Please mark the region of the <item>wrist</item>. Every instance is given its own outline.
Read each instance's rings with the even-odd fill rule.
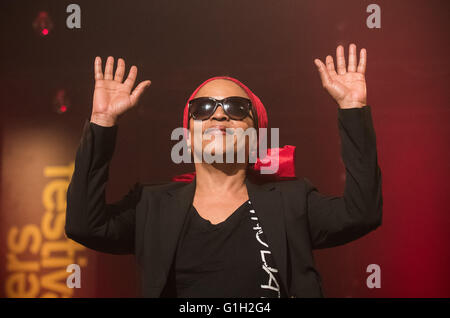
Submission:
[[[367,105],[367,103],[366,102],[356,101],[341,101],[343,102],[338,102],[339,107],[342,109],[359,108],[361,108]]]
[[[94,123],[100,126],[107,127],[111,127],[116,125],[117,120],[114,116],[106,114],[98,113],[92,113],[91,115],[90,122],[93,123]]]

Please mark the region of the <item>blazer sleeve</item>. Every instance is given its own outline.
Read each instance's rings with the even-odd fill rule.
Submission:
[[[84,124],[82,136],[76,155],[74,171],[68,188],[65,230],[67,237],[89,248],[106,253],[119,254],[131,254],[134,250],[135,224],[135,215],[136,207],[141,198],[142,190],[142,185],[138,183],[120,201],[110,204],[105,203],[105,192],[108,180],[109,166],[114,150],[118,126],[103,127],[86,120]]]
[[[346,176],[345,187],[343,196],[327,196],[319,192],[309,179],[304,178],[306,186],[306,196],[308,216],[312,243],[314,249],[326,248],[344,244],[359,238],[380,226],[382,222],[382,182],[381,171],[378,165],[377,156],[376,138],[371,115],[371,109],[369,105],[360,108],[338,109],[338,126],[341,139],[341,153],[345,169]]]

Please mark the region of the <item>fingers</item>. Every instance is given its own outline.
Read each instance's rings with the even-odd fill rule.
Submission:
[[[127,79],[125,80],[124,85],[131,91],[135,82],[137,75],[137,67],[133,65],[130,69]]]
[[[358,72],[362,74],[365,74],[367,61],[367,52],[365,48],[362,48],[360,52],[360,57],[359,64],[357,69],[357,73]]]
[[[356,46],[356,45],[352,43],[352,44],[349,45],[349,57],[348,68],[348,72],[356,72],[357,66]]]
[[[339,45],[336,50],[337,68],[337,73],[341,75],[346,73],[346,66],[344,54],[344,49],[342,45]]]
[[[349,52],[348,69],[346,70],[345,58],[344,51],[344,47],[341,45],[338,46],[336,50],[337,66],[337,73],[340,75],[344,74],[348,71],[349,72],[358,72],[365,75],[366,66],[367,62],[367,52],[364,48],[360,50],[359,65],[357,59],[357,47],[353,42],[349,46]],[[331,65],[334,69],[334,64],[329,64],[327,56],[327,67],[331,73]]]
[[[110,55],[107,59],[105,68],[104,79],[107,80],[112,80],[113,78],[113,74],[114,58],[111,56]]]
[[[125,73],[125,61],[121,58],[119,58],[117,64],[117,68],[115,74],[114,80],[119,82],[121,83],[123,79],[123,77]]]
[[[337,74],[335,70],[334,63],[333,59],[331,55],[328,55],[326,58],[326,66],[327,70],[331,77],[335,76]]]
[[[94,72],[95,80],[102,80],[103,78],[102,67],[102,63],[101,58],[97,56],[95,59],[94,64]]]
[[[152,82],[148,80],[140,83],[139,84],[133,91],[130,96],[130,98],[133,106],[134,105],[138,102],[138,101],[140,97],[147,87],[149,87],[151,83]]]
[[[322,61],[318,59],[315,59],[314,62],[318,68],[319,74],[321,78],[322,82],[322,85],[325,87],[330,85],[331,83],[331,78],[329,73],[328,72],[326,67]]]
[[[107,58],[104,75],[102,69],[102,63],[101,58],[97,56],[94,62],[94,74],[96,80],[113,80],[114,57],[110,56]],[[123,84],[130,92],[133,87],[136,80],[137,74],[137,67],[133,65],[130,69],[128,76]],[[125,74],[125,62],[123,58],[119,58],[117,62],[117,68],[114,77],[114,81],[122,82],[123,78]],[[151,81],[142,82],[134,89],[132,94],[133,98],[137,99],[144,90],[144,89],[150,85]]]

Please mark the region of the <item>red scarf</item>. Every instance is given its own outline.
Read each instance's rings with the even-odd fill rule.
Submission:
[[[281,148],[278,148],[278,156],[271,156],[273,151],[269,147],[267,150],[267,156],[263,158],[264,164],[258,156],[255,164],[248,170],[250,174],[261,182],[266,181],[289,180],[296,178],[295,173],[295,164],[294,160],[295,156],[295,146],[287,145]],[[186,130],[188,128],[189,116],[189,102],[196,94],[201,87],[210,81],[217,79],[227,79],[233,81],[245,90],[250,99],[257,114],[258,122],[258,128],[267,128],[268,124],[268,119],[266,109],[258,97],[245,85],[238,80],[234,78],[226,76],[219,76],[210,78],[202,83],[191,95],[186,104],[184,109],[183,126]],[[171,181],[191,183],[195,176],[195,172],[174,176]],[[273,174],[261,174],[260,170],[263,166],[275,166],[270,164],[277,160],[278,160],[278,171]],[[261,135],[258,139],[262,139]]]

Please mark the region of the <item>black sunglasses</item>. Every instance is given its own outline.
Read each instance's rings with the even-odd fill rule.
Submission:
[[[251,100],[247,98],[236,96],[233,96],[218,100],[211,97],[200,97],[193,99],[189,101],[189,115],[196,120],[206,120],[210,118],[215,112],[218,106],[221,105],[224,111],[231,119],[236,120],[241,120],[248,116],[253,119],[250,113],[252,106]]]

